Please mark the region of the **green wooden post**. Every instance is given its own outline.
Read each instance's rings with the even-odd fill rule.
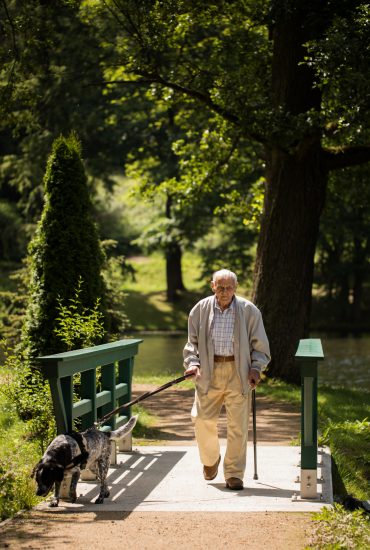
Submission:
[[[72,426],[73,414],[72,415],[73,399],[73,376],[68,376],[61,379],[61,384],[62,394],[65,405],[66,416],[67,420],[68,426]]]
[[[68,423],[66,409],[64,405],[64,401],[61,378],[53,377],[49,379],[54,411],[56,422],[57,432],[58,434],[63,433],[68,430]]]
[[[110,400],[99,409],[99,416],[103,416],[113,410],[116,406],[116,381],[115,364],[114,363],[102,366],[101,372],[101,376],[102,390],[110,392]],[[116,429],[116,416],[114,415],[109,421],[107,425],[107,429]]]
[[[96,404],[96,369],[90,369],[81,373],[81,384],[80,391],[81,401],[85,403],[86,409],[84,414],[81,414],[82,410],[79,411],[77,407],[74,407],[75,417],[73,418],[81,417],[81,429],[85,430],[92,426],[97,419]]]
[[[320,339],[305,339],[300,341],[295,357],[296,362],[300,368],[301,380],[301,498],[317,498],[317,393],[318,371],[318,361],[323,360],[324,356]]]

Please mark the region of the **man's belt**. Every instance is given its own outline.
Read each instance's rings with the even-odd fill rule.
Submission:
[[[235,360],[234,355],[228,356],[214,355],[214,362],[230,362]]]

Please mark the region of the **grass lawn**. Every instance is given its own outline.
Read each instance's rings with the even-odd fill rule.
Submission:
[[[199,259],[195,254],[185,253],[183,259],[184,284],[187,290],[181,293],[177,302],[173,304],[166,301],[166,295],[165,260],[163,254],[158,252],[146,257],[142,256],[129,259],[129,263],[136,269],[135,281],[128,280],[124,282],[123,289],[127,295],[125,302],[125,311],[130,323],[130,329],[135,330],[161,330],[174,331],[187,329],[187,317],[190,310],[199,299],[204,296],[202,289],[204,283],[198,280],[199,276]]]

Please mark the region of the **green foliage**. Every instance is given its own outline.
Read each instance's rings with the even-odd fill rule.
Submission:
[[[360,550],[366,550],[370,545],[370,522],[363,512],[359,510],[352,512],[346,511],[341,505],[335,504],[333,509],[324,508],[321,512],[313,514],[313,518],[318,522],[310,536],[309,547],[316,550],[328,549],[333,550],[347,550],[351,549]]]
[[[26,310],[30,279],[30,274],[29,259],[25,258],[22,266],[15,270],[13,265],[11,270],[2,271],[7,276],[9,287],[7,290],[0,291],[0,334],[10,345],[14,346],[19,343]]]
[[[46,161],[53,142],[60,133],[66,134],[74,128],[78,130],[84,145],[84,154],[89,175],[103,178],[108,185],[110,174],[121,165],[121,156],[127,142],[123,129],[120,109],[103,92],[104,81],[101,63],[104,55],[93,29],[79,18],[80,1],[72,2],[57,0],[50,2],[35,0],[20,3],[16,0],[8,0],[0,4],[0,13],[2,40],[0,47],[0,141],[1,145],[0,164],[1,181],[0,196],[10,195],[24,221],[32,222],[39,217],[42,207],[42,178]]]
[[[10,517],[20,510],[31,509],[39,500],[35,495],[35,488],[30,476],[33,465],[39,460],[40,448],[37,441],[30,439],[29,425],[21,421],[17,413],[16,404],[8,400],[4,394],[3,390],[6,383],[12,383],[14,377],[6,378],[7,371],[5,367],[0,367],[1,384],[0,399],[0,521]]]
[[[105,306],[105,287],[101,273],[104,257],[99,241],[96,226],[93,220],[91,204],[83,165],[80,156],[80,145],[75,135],[66,138],[61,137],[56,140],[49,158],[45,175],[45,206],[34,237],[29,248],[31,258],[31,275],[30,296],[23,339],[23,343],[32,355],[40,355],[65,351],[65,344],[54,331],[57,314],[58,300],[67,301],[72,298],[81,277],[84,283],[78,296],[83,308],[94,309],[97,297],[101,300],[99,306],[103,314]]]
[[[81,297],[83,282],[81,278],[79,278],[77,287],[74,296],[68,300],[68,305],[62,303],[62,299],[58,298],[58,303],[57,310],[59,314],[56,320],[55,334],[66,344],[68,351],[79,348],[92,346],[94,343],[103,339],[105,332],[103,325],[104,316],[100,310],[100,300],[98,297],[93,308],[89,308],[82,306]]]
[[[7,347],[3,341],[2,346],[2,350],[5,357],[4,366],[5,374],[3,378],[4,383],[1,386],[1,392],[16,412],[18,416],[25,424],[25,431],[29,440],[36,440],[42,453],[46,446],[46,443],[54,437],[55,433],[55,422],[49,385],[44,379],[40,371],[31,366],[27,357],[20,352],[16,352]]]
[[[4,438],[0,437],[1,444],[6,448],[5,456],[1,456],[0,461],[0,520],[3,520],[14,515],[18,511],[32,508],[37,504],[39,500],[35,495],[34,483],[30,480],[30,462],[33,458],[35,464],[37,460],[37,457],[32,446],[23,442],[21,443],[11,440],[9,442],[9,437]]]
[[[369,18],[370,10],[368,2],[342,2],[333,13],[332,25],[324,36],[309,43],[309,55],[306,62],[316,71],[317,85],[323,92],[322,121],[326,123],[324,131],[326,142],[341,143],[365,143],[369,137],[368,127],[369,95],[370,76],[368,60],[369,56],[370,30]]]

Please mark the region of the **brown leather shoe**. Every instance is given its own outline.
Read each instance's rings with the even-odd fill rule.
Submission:
[[[245,487],[243,487],[243,482],[241,479],[234,477],[232,477],[226,480],[226,488],[233,490],[241,490]]]
[[[212,480],[216,477],[218,472],[218,467],[221,459],[220,455],[216,463],[212,466],[203,466],[203,471],[204,479],[207,480]]]

